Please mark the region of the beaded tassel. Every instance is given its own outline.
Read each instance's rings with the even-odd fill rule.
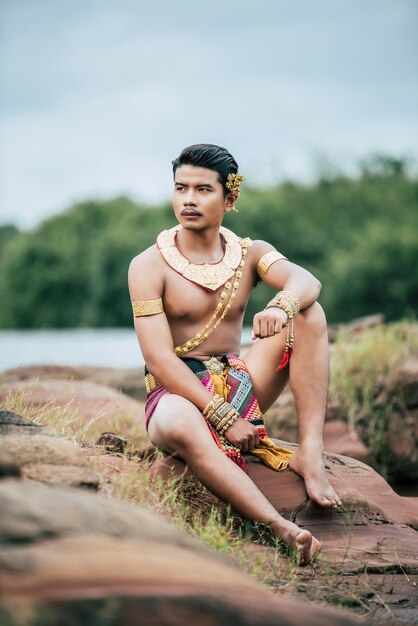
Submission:
[[[293,350],[294,335],[293,330],[293,317],[287,329],[287,337],[285,346],[285,350],[282,358],[276,370],[277,371],[284,369],[289,363]]]

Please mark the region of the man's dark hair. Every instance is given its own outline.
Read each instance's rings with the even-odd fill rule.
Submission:
[[[224,191],[224,197],[229,191],[225,185],[229,173],[238,173],[238,165],[234,158],[225,148],[212,144],[195,144],[185,148],[181,153],[179,157],[172,161],[173,173],[174,177],[178,167],[182,165],[191,165],[197,167],[201,167],[213,170],[218,173],[218,181],[222,184]]]

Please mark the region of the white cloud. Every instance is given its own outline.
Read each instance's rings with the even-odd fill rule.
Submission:
[[[157,202],[171,195],[171,161],[185,145],[203,140],[229,147],[250,180],[269,182],[280,176],[310,177],[318,151],[347,164],[378,149],[398,154],[412,152],[417,128],[418,92],[415,73],[417,8],[414,2],[393,3],[389,0],[346,1],[336,4],[330,0],[285,2],[261,0],[254,8],[235,1],[227,3],[216,0],[197,13],[196,4],[185,0],[175,3],[157,1],[151,5],[125,0],[58,3],[48,0],[11,2],[3,1],[3,29],[0,56],[1,121],[0,128],[0,222],[13,222],[26,227],[82,198],[127,193],[144,201]]]

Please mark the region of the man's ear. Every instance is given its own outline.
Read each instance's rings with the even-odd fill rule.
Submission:
[[[231,193],[227,193],[226,197],[225,198],[225,207],[224,211],[227,212],[231,211],[235,206],[236,199],[235,195]]]

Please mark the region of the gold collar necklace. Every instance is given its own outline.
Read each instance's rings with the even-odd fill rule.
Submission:
[[[167,230],[162,231],[157,238],[157,245],[161,254],[170,267],[171,267],[185,278],[209,291],[213,292],[226,283],[234,274],[239,265],[242,258],[242,247],[250,245],[247,239],[241,239],[231,231],[224,227],[220,227],[220,233],[224,238],[226,243],[224,256],[218,263],[212,264],[207,263],[201,264],[195,264],[189,261],[179,250],[176,244],[176,236],[181,226],[179,225]]]

